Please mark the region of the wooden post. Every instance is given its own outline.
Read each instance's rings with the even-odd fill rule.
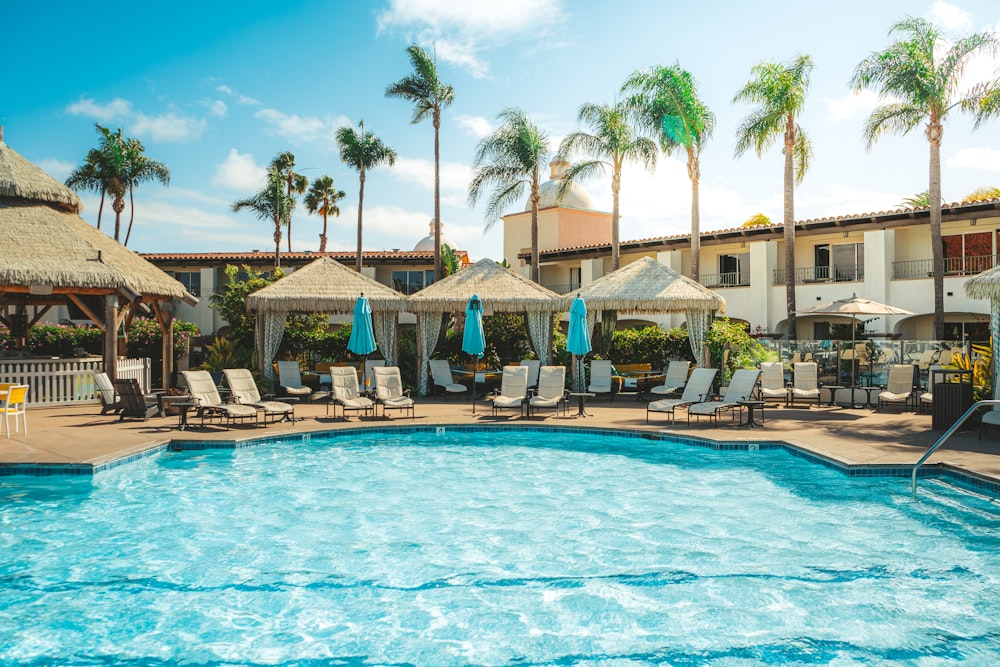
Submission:
[[[152,301],[152,307],[162,333],[162,343],[161,347],[162,361],[162,389],[166,390],[172,387],[172,377],[174,370],[174,350],[173,331],[175,320],[172,313],[162,308],[160,302]]]
[[[117,379],[117,361],[118,357],[117,350],[118,300],[117,294],[109,294],[104,296],[104,331],[102,351],[104,370],[112,380]]]

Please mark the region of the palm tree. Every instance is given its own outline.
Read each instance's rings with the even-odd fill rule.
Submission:
[[[900,208],[907,208],[911,209],[922,208],[926,208],[930,206],[930,192],[926,190],[909,197],[905,197],[899,205]]]
[[[270,166],[280,174],[285,182],[286,188],[286,194],[289,198],[294,193],[298,195],[305,193],[308,185],[308,179],[304,176],[295,172],[295,155],[289,151],[283,151],[273,158]],[[287,237],[288,251],[292,252],[291,237],[291,218],[289,213],[289,217],[286,223],[287,227]]]
[[[434,222],[434,270],[435,280],[440,280],[444,275],[441,260],[440,215],[440,162],[439,139],[441,108],[452,105],[454,98],[453,87],[440,81],[435,61],[420,46],[412,45],[407,50],[413,70],[412,74],[388,86],[385,92],[386,97],[398,97],[413,103],[414,108],[411,124],[418,124],[430,116],[434,130]]]
[[[280,247],[282,236],[281,226],[286,224],[295,205],[295,201],[282,190],[286,181],[283,173],[272,167],[268,170],[266,183],[262,190],[250,197],[233,203],[232,210],[238,212],[245,209],[253,212],[258,219],[272,221],[274,225],[274,234],[275,250],[274,269],[280,268]]]
[[[689,72],[676,64],[671,67],[656,66],[646,70],[633,72],[622,87],[623,93],[632,95],[626,103],[637,114],[639,124],[657,137],[662,150],[669,155],[682,151],[686,154],[688,173],[692,188],[691,211],[691,276],[699,281],[700,271],[700,208],[699,204],[700,154],[715,126],[715,117],[698,94],[696,82]]]
[[[323,219],[323,230],[320,236],[319,252],[325,252],[327,241],[327,217],[331,215],[339,217],[340,213],[338,202],[346,196],[345,192],[334,187],[333,179],[329,175],[324,175],[313,182],[304,200],[305,205],[309,213],[319,212]]]
[[[991,201],[996,199],[1000,199],[1000,188],[991,186],[977,188],[969,193],[966,197],[962,199],[962,203],[974,203],[978,202]]]
[[[940,339],[944,337],[944,254],[941,233],[941,176],[940,151],[943,134],[943,124],[949,112],[956,107],[978,112],[978,121],[988,116],[989,100],[998,95],[997,82],[981,84],[962,94],[958,88],[965,66],[976,53],[997,51],[997,40],[991,33],[978,33],[959,39],[948,48],[934,24],[922,18],[907,17],[890,27],[889,35],[899,34],[902,38],[894,42],[884,51],[873,53],[857,66],[850,83],[853,90],[874,89],[885,103],[872,111],[865,124],[864,137],[869,150],[882,135],[888,132],[906,134],[926,120],[925,135],[930,145],[929,198],[933,271],[935,336]]]
[[[498,113],[497,120],[502,121],[501,126],[479,142],[475,150],[473,166],[475,170],[470,184],[468,197],[470,205],[474,207],[487,188],[492,188],[485,212],[486,225],[484,231],[489,231],[506,209],[522,198],[525,186],[530,187],[529,201],[531,206],[531,278],[534,282],[539,283],[538,226],[538,210],[540,199],[540,174],[551,154],[550,138],[533,123],[521,109],[509,108]]]
[[[100,193],[100,202],[97,220],[97,229],[101,228],[103,208],[107,191],[105,173],[106,167],[102,153],[96,149],[92,149],[88,152],[83,164],[74,169],[66,180],[65,185],[73,190]]]
[[[801,183],[810,165],[812,154],[811,144],[796,119],[803,109],[813,64],[809,55],[800,54],[787,63],[761,62],[752,68],[751,73],[754,78],[742,87],[733,98],[733,103],[748,102],[757,105],[743,121],[737,131],[736,157],[740,156],[752,147],[759,157],[776,142],[779,136],[783,136],[784,172],[784,218],[786,304],[789,340],[797,339],[796,322],[794,246],[795,234],[794,205],[794,186]]]
[[[630,110],[626,103],[619,102],[614,105],[588,103],[581,106],[578,115],[579,122],[590,127],[592,133],[577,130],[565,137],[558,150],[557,159],[570,161],[573,156],[581,154],[592,158],[572,165],[565,173],[560,182],[557,199],[561,200],[575,180],[611,170],[611,187],[613,199],[612,222],[612,272],[620,267],[619,227],[619,201],[622,168],[626,162],[635,161],[641,163],[649,172],[655,169],[657,154],[657,145],[647,137],[638,136],[629,119]]]
[[[359,193],[357,233],[357,246],[356,271],[361,272],[362,266],[362,241],[364,190],[367,169],[374,168],[384,165],[393,166],[398,154],[370,132],[365,132],[363,119],[359,124],[359,130],[349,127],[341,127],[336,131],[341,161],[359,172]]]
[[[140,183],[156,181],[166,186],[170,183],[170,171],[164,163],[148,158],[145,154],[145,149],[138,139],[126,139],[125,144],[126,163],[128,167],[128,172],[126,180],[129,196],[130,218],[123,246],[127,246],[130,236],[134,221],[134,200],[133,191]]]

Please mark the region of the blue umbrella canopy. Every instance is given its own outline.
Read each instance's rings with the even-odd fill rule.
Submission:
[[[569,353],[584,356],[592,350],[587,323],[587,308],[583,299],[578,295],[573,301],[569,312],[570,316],[569,321],[567,344],[566,348]]]
[[[348,351],[363,356],[375,351],[377,346],[374,336],[372,321],[372,312],[367,298],[363,294],[357,299],[353,312],[353,322],[351,335],[347,347]]]
[[[465,313],[466,318],[463,335],[462,351],[476,357],[482,357],[485,351],[485,338],[482,321],[483,304],[479,296],[474,294],[468,302]]]

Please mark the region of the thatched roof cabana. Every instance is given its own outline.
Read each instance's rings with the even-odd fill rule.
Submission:
[[[258,330],[257,343],[261,369],[268,378],[273,374],[271,363],[279,347],[287,314],[292,313],[317,313],[352,314],[357,298],[363,294],[368,300],[372,310],[372,319],[379,348],[388,363],[395,357],[396,326],[399,312],[406,310],[407,300],[404,295],[327,257],[322,257],[248,296],[246,306],[249,311],[258,313]]]
[[[486,313],[507,312],[524,314],[530,340],[540,360],[547,362],[551,347],[553,314],[563,309],[564,298],[487,258],[482,260],[425,288],[409,298],[409,310],[417,314],[418,320],[417,334],[419,385],[422,394],[426,391],[428,375],[428,362],[437,341],[443,313],[463,312],[471,296],[476,293],[481,299]]]
[[[696,311],[724,312],[726,305],[724,298],[695,281],[648,257],[644,257],[600,278],[576,291],[585,301],[589,310],[610,310],[634,313],[662,313]]]
[[[163,303],[178,298],[192,303],[197,302],[181,284],[154,265],[107,236],[79,217],[83,205],[77,195],[5,144],[0,129],[0,246],[4,249],[0,256],[0,319],[22,342],[28,326],[36,322],[53,306],[75,304],[104,332],[104,369],[114,378],[117,366],[117,331],[122,322],[130,320],[141,302],[151,306],[164,332],[171,331],[173,319],[168,309],[161,307]],[[164,335],[164,383],[168,384],[173,361],[172,335]],[[28,306],[35,307],[35,316],[29,321]]]

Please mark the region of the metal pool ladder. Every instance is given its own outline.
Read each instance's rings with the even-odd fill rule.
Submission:
[[[912,474],[912,495],[916,498],[917,482],[917,475],[919,467],[941,446],[951,437],[977,408],[984,405],[1000,405],[1000,400],[994,399],[976,401],[928,450],[913,467]]]

